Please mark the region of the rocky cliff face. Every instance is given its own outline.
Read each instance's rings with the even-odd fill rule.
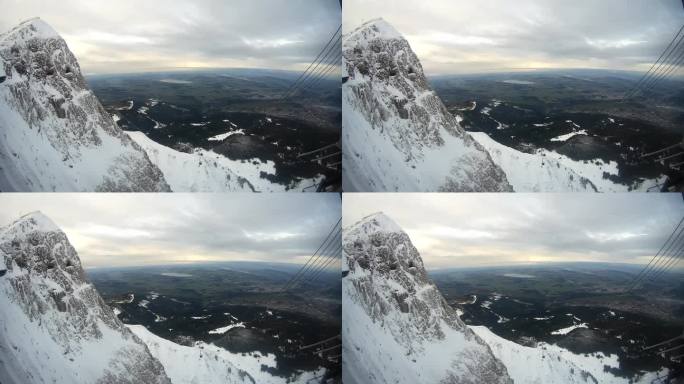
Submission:
[[[170,383],[162,365],[153,357],[143,342],[121,323],[86,278],[77,254],[64,233],[42,214],[34,213],[21,218],[7,227],[0,229],[0,273],[4,272],[0,278],[0,381],[4,384],[27,383]]]
[[[38,18],[25,22],[0,36],[0,191],[168,191],[169,187],[159,169],[151,163],[144,151],[119,128],[86,84],[77,61],[64,40],[49,26]]]
[[[375,214],[346,229],[343,240],[343,252],[345,267],[349,272],[343,279],[343,379],[345,383],[512,383],[505,366],[495,357],[487,344],[463,323],[428,277],[419,254],[406,233],[383,214]]]
[[[343,40],[343,63],[350,78],[343,86],[343,148],[346,190],[379,191],[512,191],[504,172],[494,163],[484,148],[467,134],[449,112],[427,82],[421,64],[405,39],[385,21],[379,19],[368,22],[345,36]]]

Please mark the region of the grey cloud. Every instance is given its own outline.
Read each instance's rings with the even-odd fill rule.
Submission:
[[[500,265],[539,261],[595,261],[641,263],[647,262],[665,241],[684,214],[684,203],[678,194],[612,194],[606,195],[584,194],[424,194],[386,194],[378,196],[371,194],[355,194],[344,197],[344,225],[348,226],[362,217],[378,210],[384,211],[406,230],[429,265],[442,267],[447,266]]]
[[[330,229],[340,217],[341,211],[339,196],[332,194],[300,195],[272,194],[257,195],[247,194],[156,194],[152,195],[102,194],[1,194],[0,199],[0,224],[5,225],[25,213],[37,210],[42,211],[63,228],[87,266],[157,264],[180,262],[222,260],[253,260],[287,262],[302,262],[321,244]]]
[[[225,1],[221,0],[171,1],[157,0],[143,1],[123,0],[114,2],[99,0],[68,0],[57,2],[48,2],[36,0],[9,0],[0,17],[0,30],[6,30],[25,19],[38,16],[45,20],[64,36],[71,49],[75,52],[86,72],[140,71],[196,65],[200,63],[204,66],[233,66],[296,69],[312,60],[342,21],[338,0],[253,0]]]
[[[391,7],[386,0],[349,0],[344,5],[344,27],[347,32],[367,20],[382,16],[407,37],[429,73],[451,73],[509,69],[543,64],[556,67],[577,67],[581,66],[636,70],[652,64],[684,22],[684,9],[680,0],[638,0],[627,2],[619,0],[594,1],[526,0],[507,2],[492,0],[474,1],[462,0],[438,0],[420,3],[406,0],[392,1]]]

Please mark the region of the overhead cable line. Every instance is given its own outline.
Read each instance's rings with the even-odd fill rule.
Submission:
[[[299,82],[300,80],[318,60],[322,54],[326,51],[328,47],[335,37],[341,30],[341,24],[332,36],[331,36],[329,40],[323,48],[319,53],[314,60],[296,80],[286,91],[285,94]]]
[[[633,290],[636,286],[638,282],[642,277],[649,269],[654,261],[658,258],[661,253],[668,245],[678,232],[679,229],[684,221],[684,217],[683,216],[677,225],[666,241],[654,256],[649,262],[639,273],[632,281],[627,291]]]
[[[673,45],[677,39],[684,30],[684,24],[675,35],[664,51],[661,54],[658,58],[644,75],[640,79],[634,87],[629,91],[627,93],[622,99],[626,99],[632,97],[636,92],[641,85],[650,75],[661,60],[670,49]]]
[[[331,53],[335,51],[338,44],[341,40],[341,33],[335,41],[335,43],[329,47],[323,58],[317,62],[311,71],[302,78],[298,84],[293,85],[292,89],[285,93],[284,100],[294,95],[304,82],[305,82],[313,76],[318,76],[319,66],[323,63],[329,58]]]
[[[313,259],[313,258],[323,247],[328,241],[331,236],[335,233],[337,228],[341,221],[341,217],[336,223],[330,230],[328,234],[323,242],[314,253],[307,261],[298,271],[285,285],[285,288],[300,275]]]

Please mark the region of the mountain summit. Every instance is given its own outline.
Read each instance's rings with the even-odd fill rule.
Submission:
[[[65,235],[53,222],[37,211],[22,217],[0,231],[0,298],[0,380],[3,384],[24,383],[170,383],[161,363],[151,355],[146,345],[125,326],[105,303],[91,283],[87,281],[78,256]]]
[[[346,230],[343,242],[343,262],[350,272],[343,279],[343,382],[351,383],[512,383],[505,366],[495,357],[487,344],[463,323],[428,277],[420,255],[405,232],[384,214],[378,213],[367,217]]]
[[[0,163],[2,167],[0,174],[0,191],[170,191],[160,169],[152,164],[143,149],[119,128],[88,87],[76,59],[65,42],[54,29],[38,17],[24,22],[0,36]]]
[[[343,37],[343,65],[350,78],[343,86],[344,190],[375,191],[512,191],[504,173],[492,160],[484,148],[465,132],[429,85],[419,60],[405,39],[390,25],[382,19],[375,19],[364,24]]]

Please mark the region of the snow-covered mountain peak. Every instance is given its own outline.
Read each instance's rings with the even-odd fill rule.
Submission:
[[[389,39],[403,39],[403,36],[389,23],[382,18],[375,18],[364,23],[359,27],[350,32],[347,38],[350,41],[355,41],[359,42],[364,40],[369,41],[374,38]]]
[[[343,86],[343,132],[345,143],[343,150],[344,168],[343,181],[346,190],[377,191],[511,191],[510,187],[502,170],[494,164],[485,150],[463,130],[429,85],[420,62],[407,41],[390,25],[380,18],[366,23],[343,37],[343,60],[349,79]]]
[[[77,60],[63,39],[46,23],[39,19],[31,19],[0,35],[0,135],[1,191],[170,191],[160,169],[151,163],[145,152],[119,128],[87,85]]]
[[[2,233],[3,237],[8,235],[24,237],[29,234],[36,231],[42,232],[61,231],[57,225],[49,218],[40,211],[35,211],[24,215],[7,226]]]
[[[449,306],[427,274],[420,256],[407,234],[392,220],[381,212],[364,218],[344,231],[343,252],[345,267],[349,271],[343,281],[343,337],[345,366],[352,368],[345,371],[344,382],[360,382],[473,383],[510,383],[505,367],[495,358],[487,345],[464,324]],[[419,367],[430,366],[429,373]]]
[[[368,234],[375,232],[403,232],[403,229],[392,219],[383,212],[379,211],[365,217],[350,228],[350,233],[354,233],[356,231],[363,231]]]
[[[26,40],[32,38],[41,38],[45,39],[50,38],[61,39],[60,35],[47,23],[38,17],[35,17],[22,22],[3,36],[3,39],[10,39],[14,41]]]
[[[0,257],[3,273],[0,277],[0,375],[1,383],[44,383],[48,382],[67,383],[87,382],[92,383],[170,383],[161,363],[153,357],[142,341],[126,328],[102,299],[94,287],[87,279],[78,256],[65,235],[51,220],[41,213],[30,213],[0,230]]]

